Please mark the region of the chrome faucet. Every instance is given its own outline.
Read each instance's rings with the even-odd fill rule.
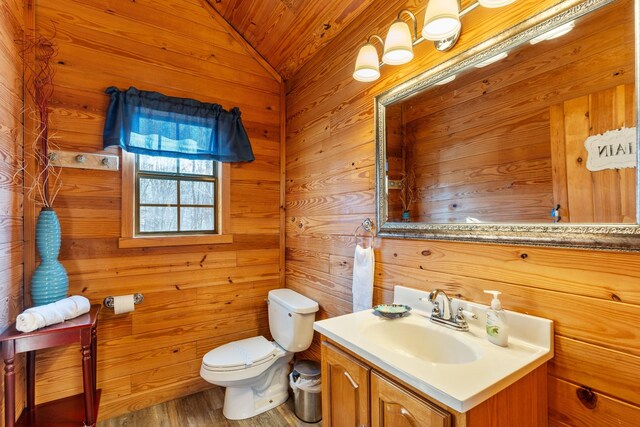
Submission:
[[[445,291],[441,289],[435,289],[428,295],[428,301],[433,304],[433,308],[430,319],[433,322],[458,331],[469,331],[469,326],[465,317],[465,310],[460,306],[454,316],[451,304],[451,300],[447,295]],[[438,302],[437,299],[440,295],[443,297],[444,307],[440,308],[439,300]],[[472,317],[477,318],[473,313],[471,313]]]
[[[432,314],[444,320],[451,320],[451,314],[452,310],[451,303],[451,299],[447,295],[445,291],[441,289],[436,289],[431,291],[428,297],[429,302],[435,305]],[[439,295],[443,295],[444,305],[441,312],[439,305],[439,301],[436,300]]]

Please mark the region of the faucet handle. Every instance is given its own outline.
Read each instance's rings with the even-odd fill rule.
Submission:
[[[458,315],[463,317],[466,318],[478,319],[478,316],[474,313],[468,310],[466,310],[461,307],[459,307],[458,310]]]
[[[439,305],[439,301],[434,301],[433,304],[432,317],[440,317],[442,314]]]
[[[454,322],[459,325],[463,327],[468,328],[468,325],[467,318],[471,318],[476,319],[478,318],[476,314],[472,312],[465,310],[461,307],[459,307],[457,311],[457,313],[454,319]]]
[[[462,326],[468,327],[468,323],[465,317],[464,312],[465,311],[462,307],[458,307],[457,313],[454,319],[454,322],[459,325]]]
[[[442,315],[439,304],[439,301],[436,301],[432,300],[430,296],[428,297],[419,297],[418,300],[422,302],[427,302],[432,304],[433,306],[431,316],[434,317],[441,317]]]

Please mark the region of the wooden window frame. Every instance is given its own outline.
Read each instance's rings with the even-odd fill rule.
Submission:
[[[135,235],[139,237],[156,236],[163,236],[175,234],[180,236],[189,234],[194,235],[204,234],[211,235],[219,234],[219,214],[220,206],[217,199],[217,194],[219,190],[219,179],[220,169],[219,162],[210,161],[215,167],[215,173],[211,175],[193,174],[179,172],[179,165],[182,159],[177,159],[177,171],[173,172],[166,172],[143,170],[140,169],[140,157],[135,155],[137,164],[135,170]],[[172,232],[168,230],[158,231],[141,231],[141,209],[148,206],[159,207],[171,206],[176,208],[177,226],[177,230]],[[174,181],[176,185],[176,199],[175,203],[167,204],[162,203],[160,204],[143,203],[141,199],[140,188],[140,183],[141,179],[150,180]],[[212,184],[215,188],[214,194],[216,199],[209,204],[191,204],[183,203],[180,195],[182,182],[206,182]],[[182,207],[192,208],[195,207],[205,207],[213,209],[214,213],[213,218],[213,228],[204,230],[182,230]]]
[[[218,234],[166,234],[154,236],[150,235],[139,236],[135,234],[135,191],[136,184],[135,155],[122,150],[122,172],[121,176],[122,186],[121,211],[121,236],[118,242],[120,248],[160,247],[167,246],[203,245],[212,244],[227,244],[233,242],[233,237],[230,233],[230,164],[221,162],[218,176],[219,182],[217,194],[217,201],[219,208],[217,219]]]

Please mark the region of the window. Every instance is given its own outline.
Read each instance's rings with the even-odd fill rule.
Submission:
[[[232,243],[233,237],[230,231],[230,164],[207,160],[187,160],[164,157],[152,157],[144,155],[122,152],[122,183],[121,236],[118,246],[122,248]]]
[[[252,162],[254,157],[248,135],[242,123],[240,110],[236,107],[227,112],[221,105],[197,101],[193,99],[172,97],[157,92],[141,91],[132,86],[124,92],[115,87],[108,87],[105,92],[110,96],[103,133],[103,146],[106,150],[113,146],[122,147],[122,206],[120,247],[137,247],[224,243],[231,243],[233,239],[230,233],[230,181],[229,162]]]
[[[136,235],[218,234],[218,212],[219,206],[217,202],[218,172],[218,163],[211,160],[194,160],[136,155],[135,176],[135,223]]]

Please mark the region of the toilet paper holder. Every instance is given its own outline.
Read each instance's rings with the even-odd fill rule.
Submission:
[[[113,308],[114,306],[114,298],[113,296],[109,296],[104,299],[103,304],[105,307],[109,308]],[[144,298],[144,297],[141,293],[138,293],[134,294],[134,305],[138,305],[143,302]]]

